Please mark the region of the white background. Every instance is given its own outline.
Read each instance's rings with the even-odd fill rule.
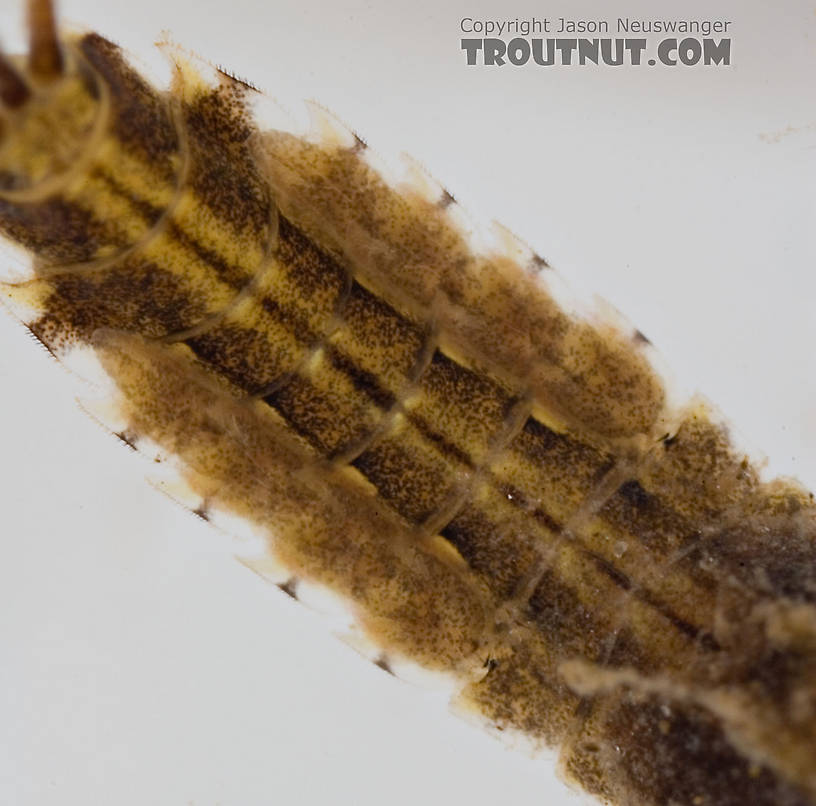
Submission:
[[[175,40],[246,77],[288,104],[311,96],[335,111],[388,158],[406,150],[426,164],[479,221],[501,220],[542,253],[581,294],[599,293],[653,340],[678,384],[701,391],[725,412],[743,443],[768,455],[772,471],[794,474],[816,489],[816,407],[813,204],[816,157],[816,12],[806,2],[539,4],[524,2],[301,3],[198,0],[193,10],[179,1],[64,0],[62,18],[101,31],[123,44],[161,78],[163,67],[151,44],[166,28]],[[232,560],[230,543],[143,483],[151,468],[88,420],[72,401],[83,392],[4,314],[0,318],[0,553],[0,801],[12,804],[371,804],[460,803],[566,804],[573,801],[545,760],[530,760],[448,713],[440,697],[388,677],[331,636],[325,623]],[[726,68],[468,68],[459,47],[459,18],[496,16],[509,15],[706,17],[732,19],[733,66]],[[6,3],[0,17],[4,43],[20,48],[21,14]]]

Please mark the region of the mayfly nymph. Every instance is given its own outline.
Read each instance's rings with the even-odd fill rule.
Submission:
[[[703,407],[668,412],[637,333],[587,323],[562,314],[530,271],[547,276],[543,260],[498,254],[479,257],[467,251],[442,201],[376,184],[361,143],[327,146],[279,133],[255,133],[240,108],[247,90],[225,78],[216,90],[199,83],[188,68],[176,76],[172,100],[137,80],[105,40],[92,36],[61,42],[62,66],[39,67],[49,37],[36,40],[31,64],[9,60],[4,73],[3,229],[33,251],[37,280],[7,289],[11,302],[46,346],[62,355],[78,343],[93,345],[121,391],[122,437],[135,444],[148,439],[179,458],[202,502],[239,513],[270,533],[270,549],[298,576],[322,582],[350,598],[364,628],[389,657],[405,657],[461,676],[459,707],[482,713],[494,725],[562,745],[564,773],[613,803],[736,803],[811,804],[813,612],[813,507],[803,490],[787,483],[762,484]]]

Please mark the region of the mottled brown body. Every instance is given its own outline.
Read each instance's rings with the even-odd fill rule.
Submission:
[[[561,311],[540,282],[541,261],[522,266],[508,256],[475,256],[452,223],[446,206],[410,190],[393,191],[366,165],[364,149],[254,131],[240,104],[245,89],[229,80],[211,90],[184,72],[171,96],[156,93],[126,67],[111,44],[89,35],[72,51],[80,78],[64,90],[72,102],[65,151],[49,162],[49,121],[33,115],[9,129],[0,213],[3,230],[35,253],[39,278],[8,293],[39,310],[29,326],[53,350],[91,342],[122,393],[130,434],[149,437],[180,458],[191,484],[203,497],[248,518],[270,534],[270,550],[297,576],[319,581],[348,597],[369,634],[387,651],[460,676],[462,706],[477,708],[493,723],[563,747],[563,769],[590,791],[614,803],[809,804],[816,798],[811,762],[816,747],[816,528],[810,495],[787,483],[762,484],[702,406],[672,413],[636,336],[586,324]]]

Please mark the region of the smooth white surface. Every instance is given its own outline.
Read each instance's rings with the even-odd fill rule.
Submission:
[[[719,406],[747,444],[768,454],[772,470],[796,475],[816,489],[816,418],[814,237],[816,14],[806,2],[661,3],[660,16],[733,19],[734,65],[729,68],[468,68],[459,47],[459,17],[498,17],[506,4],[478,2],[359,3],[224,2],[173,3],[64,0],[61,16],[115,38],[160,75],[163,63],[150,44],[166,28],[177,41],[292,103],[309,96],[331,108],[388,158],[406,150],[426,164],[479,221],[501,220],[542,253],[578,292],[601,294],[652,340],[679,383],[701,391]],[[0,319],[2,561],[0,565],[0,801],[17,804],[373,804],[460,803],[567,804],[572,802],[545,760],[531,761],[449,714],[437,696],[391,679],[329,635],[326,624],[230,559],[230,543],[143,483],[150,469],[80,413],[72,399],[82,391],[4,314]],[[656,15],[654,3],[584,4],[583,16]],[[6,4],[0,18],[4,43],[20,43],[21,16]],[[512,16],[569,14],[570,8],[518,2]]]

